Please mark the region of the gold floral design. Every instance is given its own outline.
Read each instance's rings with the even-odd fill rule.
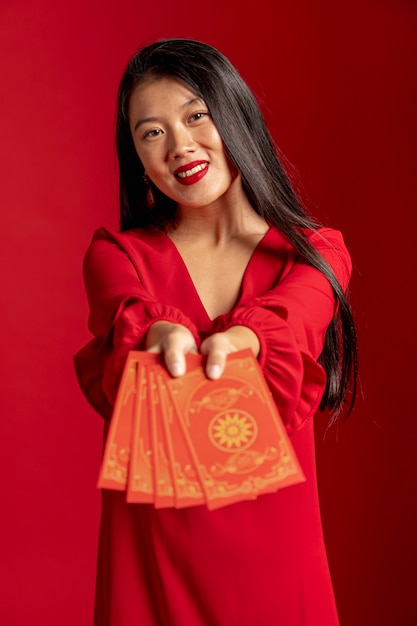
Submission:
[[[198,412],[202,409],[215,410],[225,410],[231,407],[238,401],[240,397],[249,397],[253,395],[253,391],[250,386],[246,385],[238,389],[233,387],[227,388],[219,388],[205,395],[199,400],[193,400],[190,410],[192,412]]]
[[[255,441],[257,434],[257,424],[253,417],[249,414],[241,410],[236,409],[232,411],[225,411],[215,416],[211,421],[209,425],[209,437],[212,443],[218,448],[225,451],[230,452],[237,450],[243,450],[249,447]]]

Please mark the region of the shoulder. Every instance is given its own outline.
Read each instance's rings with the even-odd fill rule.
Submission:
[[[346,289],[349,282],[352,271],[352,262],[350,254],[346,245],[342,233],[338,230],[324,227],[316,230],[304,230],[304,233],[310,242],[325,259],[333,270],[343,288]]]
[[[339,248],[342,250],[346,249],[343,236],[341,231],[326,227],[323,227],[316,230],[303,229],[304,233],[313,245],[318,249],[335,248]]]
[[[139,255],[146,253],[155,252],[159,249],[164,249],[167,244],[167,237],[164,232],[157,229],[148,230],[136,229],[125,231],[118,231],[102,227],[95,231],[85,257],[97,254],[110,254],[115,251],[122,252],[133,258]]]
[[[99,228],[94,234],[84,257],[84,275],[93,277],[136,273],[144,281],[146,276],[151,276],[164,271],[164,267],[175,261],[175,257],[170,240],[164,232],[156,229],[150,230],[134,229],[122,232],[105,228]]]
[[[124,231],[118,231],[102,227],[94,231],[91,244],[98,242],[118,243],[121,247],[134,245],[136,246],[145,245],[153,245],[157,244],[165,239],[167,235],[158,229],[146,230],[137,228],[135,229]]]

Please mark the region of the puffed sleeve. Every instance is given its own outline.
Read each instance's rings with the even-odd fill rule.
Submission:
[[[325,388],[326,378],[324,369],[316,362],[323,349],[326,331],[336,312],[335,300],[332,287],[325,276],[299,255],[282,280],[272,289],[260,296],[243,303],[230,313],[216,319],[216,330],[224,330],[235,325],[244,325],[255,332],[260,342],[259,361],[280,413],[290,433],[300,427],[318,408]],[[329,229],[321,229],[310,234],[310,240],[330,265],[344,290],[346,290],[351,272],[351,260],[340,232]]]
[[[84,260],[84,278],[90,310],[88,326],[94,338],[74,356],[74,361],[78,380],[85,395],[94,408],[106,419],[110,418],[121,375],[129,350],[141,348],[147,331],[151,324],[159,320],[163,320],[184,325],[192,332],[198,346],[200,341],[195,324],[177,308],[159,302],[143,285],[137,269],[137,264],[132,261],[130,247],[123,248],[120,236],[114,236],[108,231],[102,229],[96,232]]]

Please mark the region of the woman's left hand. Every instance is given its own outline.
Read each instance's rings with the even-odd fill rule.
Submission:
[[[255,356],[258,356],[260,349],[260,343],[256,334],[251,330],[244,326],[231,326],[227,331],[216,333],[208,337],[202,342],[200,350],[201,354],[207,355],[206,372],[207,377],[214,380],[220,378],[223,373],[226,363],[227,355],[249,347],[253,352]]]

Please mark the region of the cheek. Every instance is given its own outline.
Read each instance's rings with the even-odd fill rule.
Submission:
[[[210,141],[212,147],[216,152],[219,156],[219,159],[222,159],[227,166],[231,169],[231,166],[225,152],[223,141],[218,133],[217,129],[214,129],[211,134]]]
[[[165,152],[163,142],[158,141],[151,145],[141,146],[135,145],[136,152],[142,164],[148,173],[152,171],[158,172],[162,172],[164,169],[166,159],[165,158]]]
[[[216,127],[215,127],[213,123],[208,129],[207,127],[207,140],[215,149],[220,151],[224,151],[223,144],[221,137]]]

